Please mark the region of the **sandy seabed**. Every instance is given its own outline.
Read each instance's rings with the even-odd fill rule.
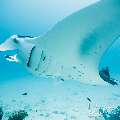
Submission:
[[[4,114],[2,120],[8,120],[9,115],[13,112],[19,110],[23,110],[27,111],[28,115],[25,119],[26,120],[97,120],[102,120],[99,113],[99,108],[103,107],[104,108],[112,108],[117,107],[120,103],[120,90],[119,86],[102,86],[83,84],[77,81],[58,81],[53,79],[37,78],[30,76],[28,76],[23,78],[9,81],[1,83],[0,86],[0,105],[2,106]]]

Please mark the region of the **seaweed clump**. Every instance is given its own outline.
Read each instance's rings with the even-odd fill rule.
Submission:
[[[8,120],[24,120],[28,115],[28,113],[26,111],[22,110],[18,111],[16,111],[11,114],[11,116],[9,116]]]
[[[0,120],[2,120],[3,114],[3,110],[1,106],[0,108]]]
[[[102,115],[105,120],[120,120],[120,106],[118,106],[118,107],[112,110],[111,111],[111,112],[106,111],[108,110],[104,110],[101,108],[100,107],[99,111]]]

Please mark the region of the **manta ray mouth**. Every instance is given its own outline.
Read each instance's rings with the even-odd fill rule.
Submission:
[[[20,38],[35,38],[32,36],[28,36],[20,35],[16,35]]]

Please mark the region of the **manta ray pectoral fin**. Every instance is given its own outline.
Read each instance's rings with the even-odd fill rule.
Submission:
[[[15,44],[14,41],[17,37],[17,35],[12,35],[11,37],[6,40],[1,44],[0,45],[0,51],[4,51],[17,49]]]
[[[60,74],[65,78],[67,78],[67,76],[73,76],[71,77],[77,80],[78,79],[83,82],[88,83],[86,82],[93,83],[100,83],[105,82],[99,75],[99,64],[101,59],[103,55],[120,34],[120,21],[119,23],[120,17],[120,4],[119,0],[116,0],[117,2],[114,0],[100,0],[102,1],[96,3],[81,10],[65,18],[65,19],[58,23],[49,31],[40,39],[42,39],[37,45],[37,47],[40,47],[46,50],[47,50],[48,54],[51,55],[58,64],[63,66],[64,70],[65,71]],[[84,73],[79,77],[77,72],[72,70],[72,65],[76,65],[80,72]],[[53,64],[53,69],[55,69],[56,71],[52,74],[56,74],[57,70],[56,70],[57,66]],[[51,69],[48,70],[51,71]]]
[[[0,52],[5,51],[8,49],[6,48],[2,45],[0,45]]]
[[[11,50],[15,49],[15,47],[9,44],[11,43],[8,42],[6,42],[0,45],[0,52],[5,51]]]
[[[25,46],[22,44],[26,44],[24,45],[29,44],[35,44],[33,45],[38,44],[36,43],[40,40],[40,36],[36,37],[27,36],[13,35],[12,36],[3,42],[0,46],[0,51],[5,51],[10,50],[19,49],[19,47]]]
[[[13,50],[17,49],[18,55],[19,60],[23,63],[26,64],[29,58],[30,52],[31,54],[31,49],[32,49],[34,45],[35,47],[35,43],[36,45],[40,37],[39,36],[37,37],[33,37],[35,38],[27,36],[12,35],[12,36],[3,42],[0,46],[0,50],[1,52],[4,51]],[[7,59],[9,59],[8,57]]]

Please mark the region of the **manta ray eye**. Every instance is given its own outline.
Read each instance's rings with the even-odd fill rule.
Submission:
[[[13,39],[14,43],[18,44],[20,42],[15,38]]]

